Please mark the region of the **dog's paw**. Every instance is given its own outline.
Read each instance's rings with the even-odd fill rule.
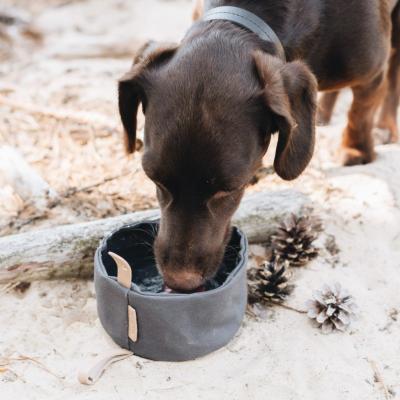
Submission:
[[[385,144],[390,143],[391,135],[391,133],[389,129],[379,128],[381,127],[375,127],[373,130],[373,134],[375,143],[378,144]]]
[[[346,166],[350,166],[366,164],[372,162],[376,157],[376,153],[373,151],[368,152],[360,150],[361,149],[347,147],[343,147],[341,151],[341,159],[342,165]]]
[[[388,144],[397,143],[399,138],[398,135],[397,130],[391,130],[393,129],[378,126],[374,128],[373,133],[375,141],[378,144]]]
[[[383,114],[377,124],[373,131],[374,135],[376,139],[378,144],[386,144],[397,143],[399,139],[399,134],[398,125],[396,119],[391,115]]]

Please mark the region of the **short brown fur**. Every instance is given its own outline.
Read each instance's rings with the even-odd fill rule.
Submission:
[[[375,158],[371,133],[374,115],[383,97],[391,45],[392,24],[400,26],[396,18],[399,13],[394,1],[386,0],[254,0],[213,1],[197,1],[193,16],[198,20],[204,10],[223,5],[242,7],[264,19],[279,37],[284,47],[287,59],[286,63],[277,58],[275,46],[261,40],[254,34],[228,21],[199,21],[195,22],[180,45],[148,45],[141,50],[130,72],[119,83],[119,109],[126,133],[128,152],[135,148],[137,108],[141,102],[146,116],[143,169],[156,184],[162,215],[159,233],[155,243],[155,254],[158,265],[168,285],[176,290],[192,290],[214,275],[222,259],[230,232],[230,221],[241,200],[245,188],[260,165],[273,133],[278,132],[278,143],[274,163],[276,172],[284,179],[294,179],[305,169],[313,154],[317,89],[335,92],[349,85],[354,91],[354,101],[349,114],[349,122],[343,137],[344,162],[348,165],[370,162]],[[399,56],[395,51],[389,72],[392,87],[380,122],[391,129],[396,139],[395,116],[400,88],[398,72]],[[326,119],[330,118],[336,95],[325,102]]]

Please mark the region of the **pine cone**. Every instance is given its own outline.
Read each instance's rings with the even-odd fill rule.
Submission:
[[[308,311],[308,316],[316,322],[317,326],[321,328],[323,333],[329,333],[336,329],[343,331],[347,329],[356,315],[357,307],[352,296],[346,290],[342,288],[340,284],[336,283],[333,287],[326,285],[320,290],[313,292],[313,300],[309,300],[307,303]]]
[[[322,231],[321,222],[308,216],[296,217],[293,213],[290,218],[279,226],[276,234],[272,236],[272,242],[273,258],[278,256],[283,260],[287,260],[290,266],[297,267],[303,266],[313,259],[317,257],[319,252],[317,247],[313,246],[313,242],[317,239],[318,233]]]
[[[280,302],[284,301],[289,294],[293,291],[294,285],[287,284],[292,276],[287,270],[287,262],[281,263],[278,258],[273,261],[263,263],[258,268],[254,268],[249,271],[248,276],[250,282],[249,285],[249,301],[251,304],[259,302],[264,302],[273,301]]]

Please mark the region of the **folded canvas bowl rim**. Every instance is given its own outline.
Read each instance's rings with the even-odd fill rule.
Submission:
[[[230,266],[232,270],[218,288],[207,291],[188,294],[170,293],[148,293],[138,290],[136,285],[125,286],[119,283],[117,276],[110,276],[103,259],[116,242],[108,242],[113,235],[122,231],[121,240],[124,240],[124,229],[131,230],[150,224],[157,224],[158,220],[145,220],[125,225],[107,235],[100,244],[95,255],[95,285],[99,318],[103,327],[115,343],[141,357],[157,361],[172,361],[176,362],[192,360],[204,356],[225,346],[234,336],[240,327],[244,317],[247,301],[246,265],[248,257],[248,244],[246,236],[240,229],[234,227],[232,232],[235,236],[235,258]],[[124,250],[129,252],[129,246]],[[131,265],[132,270],[136,267]]]
[[[184,298],[205,297],[211,294],[216,294],[225,290],[237,279],[239,279],[241,270],[247,266],[248,241],[246,235],[238,227],[232,227],[232,230],[236,230],[240,237],[240,249],[238,252],[238,256],[240,260],[235,267],[229,274],[223,284],[216,288],[204,292],[186,293],[154,293],[141,291],[135,283],[131,283],[131,286],[129,290],[134,292],[135,296],[146,297],[157,297],[164,300],[178,297],[183,300]],[[117,282],[117,277],[111,276],[108,273],[102,259],[102,252],[107,249],[107,242],[114,235],[124,229],[131,229],[143,224],[158,224],[160,219],[154,219],[152,220],[146,220],[124,225],[116,229],[106,236],[101,242],[95,253],[96,267],[100,269],[104,276]],[[131,269],[135,269],[135,265],[131,265]]]

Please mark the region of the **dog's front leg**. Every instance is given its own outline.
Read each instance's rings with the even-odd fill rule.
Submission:
[[[388,75],[388,89],[381,112],[380,118],[378,123],[378,127],[389,132],[389,136],[385,141],[385,143],[396,143],[399,138],[399,133],[397,121],[398,110],[400,94],[400,39],[399,41],[399,48],[394,50],[391,58],[390,67]]]
[[[322,126],[327,125],[330,123],[334,108],[340,91],[333,91],[331,92],[326,92],[322,94],[318,104],[317,121],[318,125]]]

